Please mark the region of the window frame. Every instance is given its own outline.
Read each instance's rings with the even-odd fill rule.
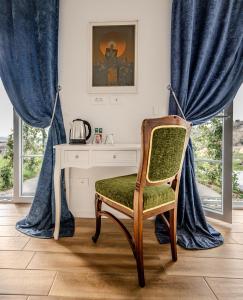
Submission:
[[[13,174],[14,174],[13,178],[14,182],[13,193],[13,198],[12,202],[15,203],[32,203],[34,196],[35,195],[22,195],[22,143],[23,145],[22,136],[22,122],[20,118],[14,110],[14,118],[13,116],[14,124],[14,143],[13,150],[14,148],[13,169]]]
[[[22,128],[23,122],[16,112],[15,112],[13,108],[13,193],[10,195],[4,196],[0,196],[0,202],[3,203],[32,203],[34,197],[34,193],[33,195],[28,195],[23,193],[23,169],[22,171],[23,165],[23,158],[27,156],[23,154],[23,141]],[[38,156],[42,157],[45,155],[39,155]],[[28,157],[31,157],[31,155],[28,155]],[[35,157],[38,155],[32,155],[35,156]]]
[[[222,155],[222,211],[215,210],[207,207],[203,206],[206,216],[214,219],[223,221],[228,223],[232,223],[232,193],[232,154],[233,156],[232,150],[233,128],[233,103],[223,111],[223,115],[217,117],[223,119],[223,133],[222,140],[223,144]]]

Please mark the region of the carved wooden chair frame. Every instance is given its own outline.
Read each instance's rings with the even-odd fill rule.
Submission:
[[[143,254],[143,220],[159,214],[165,224],[170,234],[171,246],[172,260],[177,261],[176,234],[177,212],[177,204],[180,180],[181,173],[185,152],[188,142],[191,128],[191,124],[178,116],[172,115],[166,117],[151,119],[145,119],[142,124],[141,137],[141,154],[140,165],[137,177],[135,191],[134,190],[133,210],[106,197],[96,192],[95,198],[96,200],[96,232],[92,239],[96,243],[100,234],[101,224],[101,216],[107,216],[117,223],[125,234],[131,248],[137,264],[138,280],[141,287],[145,286]],[[166,179],[154,182],[151,182],[148,177],[149,164],[151,149],[151,143],[153,131],[160,127],[183,127],[186,129],[186,133],[181,163],[178,172],[171,177]],[[145,186],[159,185],[162,183],[169,184],[175,192],[175,201],[170,202],[145,210],[143,208],[143,191]],[[121,221],[108,211],[101,210],[102,202],[133,219],[133,229],[134,233],[133,237]],[[165,212],[169,212],[169,221],[164,215]]]

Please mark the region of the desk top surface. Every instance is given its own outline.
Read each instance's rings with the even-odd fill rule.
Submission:
[[[61,144],[54,146],[55,149],[64,150],[138,150],[142,147],[141,146],[140,144]]]

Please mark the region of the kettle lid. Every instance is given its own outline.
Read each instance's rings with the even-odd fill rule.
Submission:
[[[71,122],[80,121],[84,121],[82,119],[78,118],[76,119],[75,119]]]

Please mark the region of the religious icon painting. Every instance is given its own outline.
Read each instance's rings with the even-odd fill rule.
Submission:
[[[123,92],[125,93],[136,92],[137,84],[137,22],[114,22],[110,23],[91,23],[90,28],[91,34],[90,64],[89,89],[90,92],[99,93],[103,92],[106,93],[118,93]]]

